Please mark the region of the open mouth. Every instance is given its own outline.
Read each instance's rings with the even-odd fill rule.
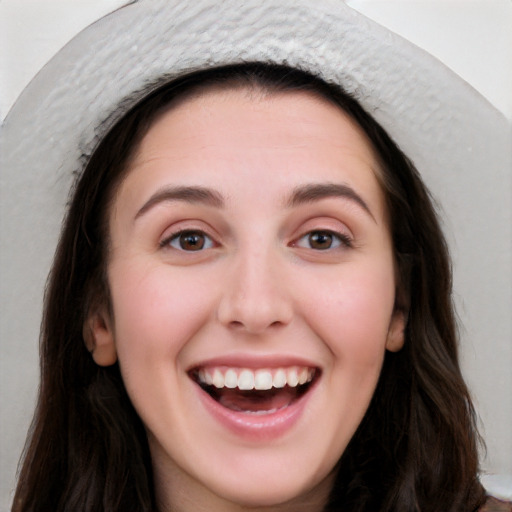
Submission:
[[[287,368],[263,369],[256,370],[244,368],[220,367],[198,368],[191,371],[190,376],[197,384],[217,402],[224,407],[233,411],[256,415],[271,414],[289,406],[306,394],[318,377],[319,372],[316,368],[292,366]]]

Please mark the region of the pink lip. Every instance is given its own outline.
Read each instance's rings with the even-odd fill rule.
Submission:
[[[190,371],[195,368],[221,366],[230,367],[235,367],[252,369],[265,368],[271,368],[290,367],[295,366],[316,368],[319,366],[305,359],[285,355],[281,356],[272,355],[258,356],[231,355],[222,357],[208,359],[207,361],[203,361],[193,365],[188,371]]]
[[[194,382],[200,401],[209,414],[219,423],[237,436],[249,441],[257,442],[274,440],[286,434],[299,420],[304,412],[307,403],[315,391],[318,382],[314,381],[306,393],[297,399],[288,406],[276,411],[262,414],[253,414],[231,410],[221,405],[197,384]],[[310,363],[294,358],[278,358],[278,365],[275,359],[261,358],[249,361],[245,358],[236,358],[208,360],[209,361],[194,367],[209,366],[239,366],[247,368],[276,367],[298,365],[316,367]]]

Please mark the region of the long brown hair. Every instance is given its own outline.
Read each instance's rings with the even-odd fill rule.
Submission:
[[[84,512],[110,511],[139,512],[155,510],[150,456],[145,431],[125,391],[118,365],[97,367],[84,345],[82,331],[88,311],[100,302],[109,304],[108,284],[105,277],[109,250],[107,222],[111,203],[139,142],[157,117],[177,101],[214,87],[253,88],[266,94],[302,90],[318,95],[344,110],[362,127],[380,160],[381,172],[378,177],[386,197],[399,277],[398,306],[408,313],[404,348],[399,352],[386,354],[380,380],[367,413],[338,464],[337,478],[327,510],[360,511],[428,512],[473,511],[483,502],[484,491],[478,481],[478,437],[471,400],[459,370],[456,327],[451,297],[451,270],[447,248],[429,194],[413,165],[381,127],[363,108],[337,85],[329,84],[306,72],[279,65],[248,63],[198,71],[171,81],[164,80],[130,108],[131,98],[116,111],[128,110],[99,141],[74,189],[47,287],[41,335],[41,382],[38,403],[26,446],[13,505],[13,512],[42,510]]]

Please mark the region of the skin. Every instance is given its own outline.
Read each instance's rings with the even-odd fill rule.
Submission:
[[[294,510],[321,511],[332,485],[333,469],[365,413],[377,382],[386,350],[399,351],[403,343],[403,314],[395,308],[396,277],[384,196],[376,178],[378,163],[362,131],[339,109],[305,91],[270,96],[244,90],[212,91],[185,101],[161,116],[147,133],[115,198],[110,216],[111,251],[108,272],[113,314],[103,309],[92,314],[86,325],[95,362],[108,366],[118,358],[126,388],[147,429],[154,469],[157,500],[160,510],[191,511]],[[245,360],[301,358],[321,373],[298,420],[281,435],[265,438],[238,436],[211,415],[198,398],[198,388],[187,371],[211,359],[236,356]],[[171,187],[207,187],[223,205],[194,198],[162,200],[162,191]],[[344,194],[322,193],[308,201],[290,199],[299,187],[340,184]],[[183,250],[176,233],[189,229],[207,234],[203,250]],[[320,249],[311,244],[310,232],[332,232],[332,247]]]

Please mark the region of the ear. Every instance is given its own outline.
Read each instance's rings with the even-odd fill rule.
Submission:
[[[112,366],[117,360],[117,354],[115,346],[113,326],[110,315],[106,310],[108,308],[104,307],[91,313],[84,323],[83,330],[83,337],[87,348],[92,355],[93,359],[98,366]]]
[[[391,319],[391,320],[386,341],[386,349],[392,352],[397,352],[403,348],[404,342],[404,333],[406,321],[406,313],[402,309],[396,308]]]

